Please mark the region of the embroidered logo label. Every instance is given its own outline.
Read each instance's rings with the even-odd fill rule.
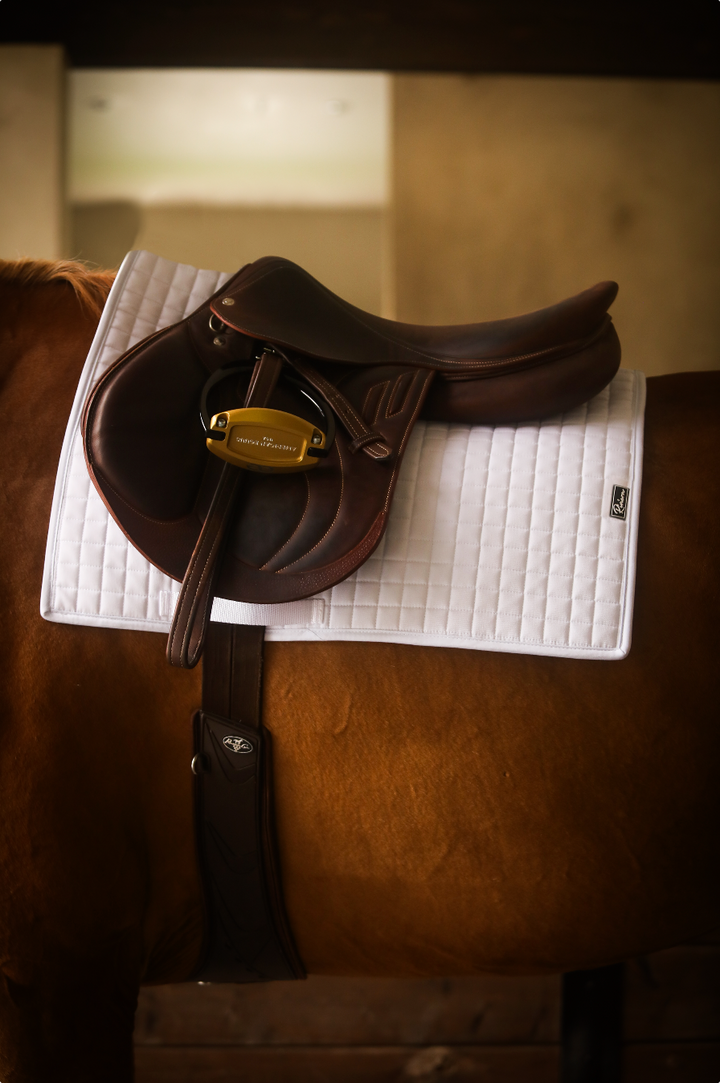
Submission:
[[[613,488],[609,516],[617,519],[626,520],[627,511],[629,500],[629,488],[623,486],[615,485]]]
[[[222,744],[230,751],[239,754],[252,752],[254,750],[251,742],[240,736],[236,735],[228,735],[223,738]]]

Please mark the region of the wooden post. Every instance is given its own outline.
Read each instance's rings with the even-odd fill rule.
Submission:
[[[619,964],[596,969],[571,972],[563,975],[561,1036],[562,1048],[560,1083],[620,1083],[622,1076],[623,1003],[624,981],[624,966]]]

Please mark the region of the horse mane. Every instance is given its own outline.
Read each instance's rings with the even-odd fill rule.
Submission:
[[[72,288],[79,303],[92,315],[99,318],[115,276],[115,271],[91,270],[85,263],[73,260],[51,260],[26,258],[18,260],[0,260],[0,286],[5,284],[23,287],[31,287],[58,282],[65,282]]]

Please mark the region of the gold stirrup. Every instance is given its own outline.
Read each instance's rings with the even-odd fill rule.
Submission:
[[[319,428],[297,415],[274,409],[250,407],[220,412],[212,417],[206,443],[209,450],[222,459],[245,469],[262,472],[292,472],[308,470],[317,465],[319,458],[317,452],[325,452],[326,436]]]
[[[317,410],[325,429],[295,414],[265,407],[246,407],[220,411],[209,418],[207,404],[208,393],[213,386],[233,375],[248,371],[249,366],[241,365],[218,370],[206,382],[201,396],[200,413],[206,436],[206,446],[214,455],[240,468],[265,473],[289,473],[312,469],[321,458],[326,458],[334,441],[335,425],[332,410],[317,392],[295,376],[285,373],[285,379],[296,385]]]

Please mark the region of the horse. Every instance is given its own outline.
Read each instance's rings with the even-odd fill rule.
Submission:
[[[277,832],[287,911],[301,957],[312,974],[422,977],[497,973],[553,973],[610,964],[704,934],[720,925],[720,778],[719,686],[715,628],[720,599],[720,443],[717,438],[720,372],[649,378],[633,645],[624,661],[604,662],[380,643],[270,642],[265,646],[264,721],[273,735]],[[112,276],[73,263],[0,263],[2,564],[0,637],[3,671],[0,735],[0,1077],[4,1083],[128,1083],[133,1077],[132,1022],[140,984],[187,981],[202,949],[203,910],[193,828],[191,718],[200,701],[200,673],[169,668],[162,634],[51,624],[39,616],[39,592],[55,472],[71,402]]]

